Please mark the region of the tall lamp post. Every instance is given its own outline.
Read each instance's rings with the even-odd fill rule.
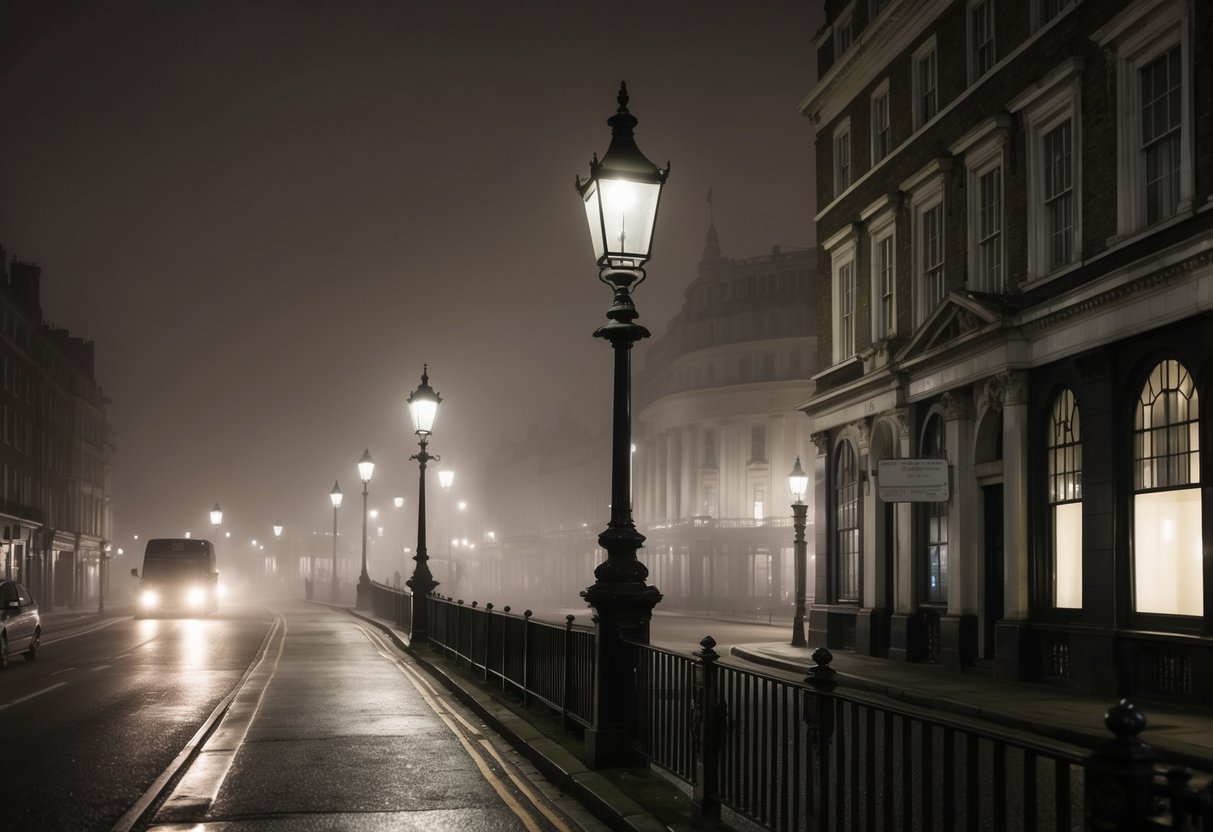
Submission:
[[[210,512],[209,511],[211,523],[214,529],[216,542],[219,538],[219,531],[223,516],[223,512],[218,503],[216,502]]]
[[[802,501],[808,487],[808,476],[802,468],[799,456],[797,456],[794,467],[788,476],[788,485],[794,501],[792,505],[794,524],[794,549],[795,609],[791,647],[806,647],[806,641],[804,623],[806,608],[806,554],[807,548],[805,535],[807,518],[807,505]]]
[[[330,601],[335,604],[339,603],[339,592],[337,574],[337,511],[341,506],[343,498],[338,482],[335,480],[333,488],[329,495],[333,508],[333,544]]]
[[[419,462],[419,482],[417,548],[413,558],[416,564],[412,575],[406,582],[413,596],[410,638],[413,643],[423,643],[428,637],[428,604],[427,597],[438,585],[429,569],[426,545],[425,472],[427,463],[440,461],[440,457],[427,452],[428,438],[431,434],[441,398],[428,384],[428,365],[424,365],[420,386],[408,397],[408,406],[420,448],[419,453],[409,457]]]
[[[374,463],[367,449],[357,463],[362,486],[363,505],[362,520],[362,546],[361,571],[357,588],[356,607],[361,610],[369,609],[369,589],[370,581],[367,568],[367,529],[368,511],[367,507],[368,485],[374,471]]]
[[[592,768],[629,764],[631,760],[631,725],[627,704],[635,669],[634,652],[624,640],[648,643],[652,610],[662,597],[656,587],[645,584],[649,572],[636,555],[646,538],[636,530],[631,517],[631,487],[630,352],[633,344],[651,334],[635,321],[638,315],[630,293],[645,277],[644,264],[649,260],[659,197],[670,168],[660,169],[644,156],[632,135],[638,121],[629,111],[626,83],[619,89],[617,112],[607,121],[613,132],[610,144],[601,161],[594,155],[587,181],[577,177],[576,186],[583,202],[601,281],[613,290],[613,303],[606,315],[608,322],[593,333],[611,343],[614,353],[611,507],[610,521],[597,540],[608,556],[595,570],[595,583],[581,594],[595,613],[598,657],[593,726],[584,736]]]

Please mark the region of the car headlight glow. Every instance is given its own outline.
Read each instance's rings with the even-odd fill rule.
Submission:
[[[140,598],[141,605],[145,608],[155,608],[158,604],[159,600],[158,595],[154,590],[144,590],[141,595]]]
[[[190,606],[202,606],[205,601],[205,593],[203,589],[199,587],[192,587],[187,591],[186,600]]]

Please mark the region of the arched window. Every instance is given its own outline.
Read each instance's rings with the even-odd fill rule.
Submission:
[[[946,603],[948,599],[948,521],[949,505],[947,501],[925,503],[926,533],[927,601],[933,603]],[[947,458],[945,424],[942,417],[937,413],[929,417],[923,435],[922,456],[929,458]]]
[[[1134,432],[1134,605],[1137,612],[1195,616],[1203,615],[1203,547],[1199,455],[1199,419],[1198,396],[1192,377],[1182,364],[1170,358],[1156,365],[1145,381],[1136,410]]]
[[[1082,608],[1082,459],[1080,415],[1072,391],[1067,388],[1060,392],[1054,402],[1049,424],[1047,451],[1048,497],[1051,523],[1053,568],[1053,606],[1060,608]]]
[[[835,600],[839,602],[859,602],[859,591],[860,530],[857,461],[854,446],[848,441],[839,442],[834,461],[834,578]]]

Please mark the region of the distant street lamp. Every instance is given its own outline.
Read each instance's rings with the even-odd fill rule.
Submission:
[[[405,582],[413,594],[411,634],[412,643],[424,643],[428,635],[428,604],[427,597],[438,585],[429,568],[426,544],[425,473],[427,462],[439,462],[441,457],[427,453],[428,438],[431,434],[441,398],[428,384],[428,365],[424,365],[420,385],[409,397],[408,402],[410,413],[420,448],[419,453],[409,458],[418,460],[419,466],[418,529],[417,549],[413,558],[416,564],[413,575]]]
[[[218,539],[219,533],[219,528],[221,524],[223,516],[223,512],[218,503],[216,502],[210,512],[210,521],[214,528],[216,541]]]
[[[284,527],[280,521],[272,526],[275,539],[274,562],[273,574],[277,574],[280,562],[280,542]]]
[[[367,506],[368,488],[374,469],[374,463],[367,449],[357,463],[362,486],[363,503],[362,522],[362,558],[361,571],[357,588],[356,607],[361,610],[369,609],[369,587],[370,581],[367,568],[367,532],[368,510]]]
[[[329,494],[333,508],[333,545],[330,600],[334,604],[339,603],[339,595],[337,575],[337,511],[342,503],[343,496],[338,483],[335,479],[333,490]]]
[[[638,315],[630,293],[645,277],[643,266],[649,261],[659,197],[670,168],[661,169],[646,158],[635,143],[633,132],[638,120],[629,111],[626,83],[620,86],[617,112],[607,121],[612,129],[611,144],[601,160],[594,156],[587,181],[576,180],[588,223],[600,280],[613,289],[614,301],[606,316],[610,320],[593,334],[610,342],[614,352],[611,519],[597,540],[608,556],[595,570],[595,583],[581,594],[594,610],[600,660],[596,675],[594,728],[585,733],[592,768],[626,764],[631,752],[631,722],[627,704],[636,668],[633,649],[625,640],[648,643],[652,609],[662,597],[656,587],[645,584],[649,572],[636,556],[645,539],[634,526],[631,514],[631,429],[630,354],[633,344],[651,334],[635,321]]]
[[[799,456],[797,456],[794,467],[788,476],[788,485],[794,500],[792,506],[794,522],[794,548],[795,610],[791,645],[795,647],[805,647],[807,643],[805,635],[804,622],[806,610],[806,543],[805,534],[807,518],[807,506],[803,501],[808,485],[808,476],[802,468]]]
[[[404,498],[399,496],[394,498],[394,505],[397,509],[403,507],[404,503]]]

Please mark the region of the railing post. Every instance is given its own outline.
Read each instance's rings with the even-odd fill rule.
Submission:
[[[718,785],[720,732],[725,714],[719,693],[716,642],[710,635],[700,641],[701,649],[692,654],[698,660],[693,669],[692,715],[693,793],[692,818],[695,825],[718,822],[720,818],[720,804],[718,798]]]
[[[566,625],[564,630],[563,659],[563,672],[561,706],[562,728],[567,731],[570,727],[570,721],[568,717],[568,703],[572,686],[572,626],[575,619],[575,615],[570,614],[566,616]]]
[[[501,686],[503,691],[507,691],[509,683],[508,674],[509,643],[510,627],[508,620],[503,622],[503,633],[501,663]],[[511,605],[506,605],[503,609],[507,616],[511,611]]]
[[[450,647],[450,643],[453,642],[453,657],[456,669],[459,665],[460,634],[462,621],[462,609],[465,602],[461,599],[457,599],[457,605],[454,610],[454,633],[453,638],[448,638],[448,650]]]
[[[1144,828],[1147,820],[1153,813],[1153,781],[1157,753],[1137,736],[1148,724],[1144,713],[1125,698],[1105,712],[1105,725],[1115,736],[1087,758],[1085,780],[1086,829],[1101,832],[1128,832]]]
[[[815,666],[810,668],[804,681],[810,688],[806,692],[805,717],[808,729],[809,751],[807,758],[808,771],[806,777],[808,787],[809,813],[815,820],[815,829],[829,829],[829,799],[830,793],[829,752],[830,742],[833,731],[835,697],[831,694],[837,685],[837,672],[831,668],[832,654],[824,647],[818,647],[810,654]]]
[[[485,606],[484,646],[482,651],[484,672],[483,675],[483,681],[487,684],[489,677],[490,648],[491,642],[493,603],[487,602]]]
[[[523,646],[522,657],[523,661],[522,696],[524,708],[531,704],[530,689],[530,620],[533,612],[528,608],[523,614],[524,619],[523,630]]]

